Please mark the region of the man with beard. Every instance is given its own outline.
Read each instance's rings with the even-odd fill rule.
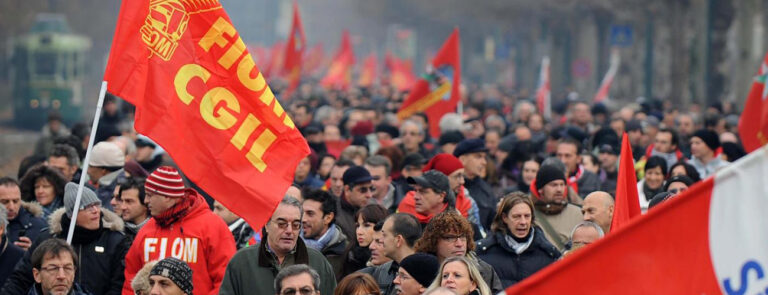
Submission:
[[[532,192],[535,210],[534,211],[536,225],[543,229],[546,238],[550,241],[561,251],[562,251],[569,238],[571,231],[575,225],[582,221],[583,215],[578,207],[567,202],[566,189],[566,180],[564,175],[561,170],[549,165],[542,165],[538,172],[534,183],[536,190]]]

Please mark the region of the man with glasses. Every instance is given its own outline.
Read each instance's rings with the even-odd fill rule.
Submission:
[[[16,294],[22,295],[28,292],[38,278],[33,269],[41,270],[39,265],[35,263],[33,253],[47,241],[53,239],[66,239],[71,218],[75,220],[75,227],[72,242],[72,247],[78,249],[78,256],[72,258],[80,269],[74,274],[74,278],[87,292],[95,294],[120,294],[124,279],[124,267],[123,260],[132,240],[123,233],[124,224],[120,217],[114,213],[101,207],[101,202],[95,192],[86,187],[83,188],[78,214],[74,215],[75,202],[78,188],[77,184],[71,182],[66,184],[64,195],[64,207],[52,212],[49,218],[49,229],[41,232],[36,240],[15,268],[0,293],[6,295]]]
[[[433,255],[422,253],[415,253],[403,259],[397,274],[393,282],[396,286],[397,294],[402,295],[419,295],[424,293],[438,275],[440,265],[437,259]]]
[[[586,246],[604,237],[605,233],[601,227],[596,223],[589,221],[583,221],[575,226],[571,234],[571,246],[570,250],[566,251],[563,255],[569,255],[573,253],[581,248]]]
[[[149,175],[144,184],[145,195],[144,200],[152,217],[138,232],[130,249],[125,258],[125,282],[122,293],[126,295],[133,294],[130,283],[138,271],[148,262],[169,257],[177,258],[187,263],[193,272],[192,278],[196,294],[217,294],[222,281],[227,263],[236,251],[234,240],[225,222],[210,210],[204,198],[192,188],[187,188],[178,170],[169,166],[161,166]]]
[[[279,272],[274,281],[274,287],[277,295],[313,295],[319,293],[321,282],[320,275],[313,269],[305,264],[298,264],[285,267]]]
[[[75,272],[77,269],[77,255],[72,247],[63,240],[54,238],[46,241],[36,248],[32,255],[33,274],[35,283],[27,294],[34,295],[63,295],[68,294],[75,295],[84,294],[77,283],[74,283],[75,279]]]
[[[355,213],[361,208],[370,203],[376,188],[373,184],[373,178],[368,170],[361,166],[352,166],[345,171],[343,175],[344,188],[341,196],[338,198],[336,222],[346,237],[356,237],[356,226]]]
[[[282,294],[280,286],[273,284],[279,271],[292,265],[307,264],[318,272],[319,276],[324,284],[319,290],[321,295],[331,295],[336,285],[336,281],[333,269],[325,257],[318,251],[306,246],[302,239],[299,239],[303,215],[303,209],[301,203],[293,197],[285,196],[277,207],[264,228],[265,235],[257,246],[242,249],[234,255],[227,266],[219,295],[269,294]]]

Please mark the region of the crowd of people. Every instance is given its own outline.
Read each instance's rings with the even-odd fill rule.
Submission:
[[[693,104],[686,111],[658,101],[644,100],[618,108],[567,98],[554,106],[551,118],[544,118],[528,98],[494,85],[468,85],[462,95],[463,112],[431,118],[421,112],[399,121],[396,112],[406,94],[387,86],[328,91],[308,82],[282,102],[313,151],[296,166],[294,181],[263,228],[254,228],[186,178],[159,145],[133,130],[133,107],[118,98],[107,96],[86,172],[80,169],[90,137],[90,126],[82,122],[68,127],[52,112],[33,153],[22,161],[18,174],[0,177],[0,293],[5,294],[324,294],[480,294],[495,294],[611,233],[622,136],[627,136],[632,148],[640,204],[644,212],[677,195],[745,154],[736,132],[739,116],[729,102],[705,107]],[[87,180],[78,209],[75,204],[80,178]],[[65,242],[71,219],[76,219],[72,243]],[[439,124],[439,134],[429,133],[430,122]]]

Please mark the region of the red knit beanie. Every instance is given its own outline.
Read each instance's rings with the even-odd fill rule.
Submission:
[[[179,173],[175,168],[168,166],[161,166],[149,175],[145,183],[145,191],[154,193],[169,197],[184,197],[185,186]]]
[[[425,172],[433,169],[441,172],[447,176],[459,169],[464,168],[464,167],[461,161],[453,155],[445,153],[442,153],[435,156],[421,169]]]

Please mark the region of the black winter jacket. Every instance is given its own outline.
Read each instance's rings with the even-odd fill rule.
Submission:
[[[9,241],[13,242],[18,241],[18,236],[27,236],[31,241],[35,241],[42,229],[46,227],[46,221],[42,218],[43,214],[43,208],[36,202],[21,202],[18,214],[14,219],[9,221],[6,235]]]
[[[531,275],[555,261],[562,255],[545,237],[542,231],[537,227],[533,227],[534,233],[534,237],[530,246],[519,255],[506,242],[504,233],[495,232],[486,239],[477,242],[476,252],[478,257],[492,266],[500,278],[505,289]]]
[[[86,292],[94,294],[109,294],[120,295],[124,279],[124,258],[131,244],[131,240],[123,234],[124,224],[120,217],[108,210],[102,209],[101,229],[89,234],[78,235],[78,227],[73,238],[72,245],[79,258],[79,266],[75,275],[75,282],[82,286]],[[19,263],[1,290],[0,294],[9,295],[26,295],[34,283],[30,255],[43,241],[52,238],[66,239],[70,219],[66,217],[64,208],[60,208],[52,213],[49,220],[49,227],[43,230]],[[82,233],[83,228],[79,228]]]

